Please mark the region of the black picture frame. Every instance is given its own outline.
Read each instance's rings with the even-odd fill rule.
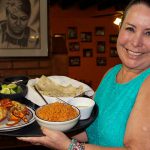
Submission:
[[[78,38],[77,27],[68,27],[68,39],[77,39]]]
[[[105,28],[103,27],[95,27],[95,35],[98,36],[104,36],[105,34]]]
[[[80,46],[79,42],[70,42],[69,41],[68,46],[69,51],[79,51],[80,50]]]
[[[117,48],[115,47],[110,47],[110,57],[118,57],[118,55]]]
[[[93,55],[93,49],[91,48],[84,48],[83,51],[83,57],[92,57]]]
[[[96,44],[97,49],[97,53],[105,53],[105,41],[97,41],[97,46]]]
[[[92,32],[81,32],[80,36],[81,40],[81,42],[92,42]]]
[[[118,35],[117,34],[113,34],[109,36],[109,39],[110,43],[116,43],[117,41]]]
[[[96,60],[96,65],[99,66],[106,66],[107,65],[107,61],[106,57],[97,57]]]
[[[69,66],[80,66],[80,56],[70,56],[69,59]]]

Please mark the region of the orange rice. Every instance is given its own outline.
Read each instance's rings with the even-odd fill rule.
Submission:
[[[48,121],[52,121],[56,122],[57,120],[57,122],[60,121],[65,121],[70,120],[78,116],[78,114],[77,110],[76,110],[70,105],[58,102],[54,102],[56,103],[53,103],[45,105],[38,109],[37,110],[36,112],[38,117],[44,120]]]

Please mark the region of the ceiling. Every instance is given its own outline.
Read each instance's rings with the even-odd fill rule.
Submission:
[[[98,11],[99,10],[103,10],[111,7],[114,6],[117,11],[123,10],[130,0],[48,0],[50,4],[50,5],[54,5],[57,4],[63,9],[68,9],[76,5],[77,6],[82,10],[87,9],[90,7],[95,6],[93,5],[97,6]]]

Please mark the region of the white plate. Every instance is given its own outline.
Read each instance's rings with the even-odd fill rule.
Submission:
[[[7,122],[12,123],[14,122],[10,121],[9,121],[6,119],[1,122],[0,123],[0,132],[5,132],[17,130],[26,126],[29,125],[35,121],[34,114],[34,110],[33,110],[29,107],[27,107],[29,111],[29,115],[27,115],[27,118],[29,122],[27,123],[26,123],[23,121],[22,120],[17,124],[13,126],[7,126],[6,123],[9,123]]]
[[[83,86],[83,92],[85,92],[85,94],[86,95],[90,97],[94,95],[94,90],[86,84],[85,84],[81,82],[65,76],[48,76],[48,78],[52,80],[61,85],[66,86],[70,84],[75,87]],[[43,100],[35,90],[33,87],[34,84],[35,86],[35,83],[40,79],[38,78],[34,79],[30,79],[27,84],[28,90],[28,92],[26,96],[27,99],[39,106],[45,105],[45,102]],[[45,96],[43,95],[47,101],[49,103],[57,101],[57,98],[55,97],[51,97]],[[65,101],[67,101],[71,98],[73,97],[59,97]],[[84,91],[88,91],[86,92]]]

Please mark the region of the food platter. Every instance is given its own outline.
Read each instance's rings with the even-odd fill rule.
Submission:
[[[5,132],[0,132],[0,135],[9,136],[18,137],[22,136],[26,137],[31,136],[41,136],[43,135],[40,129],[40,127],[36,121],[33,121],[31,118],[31,123],[27,125],[19,126],[18,127],[16,130],[6,131],[5,129]],[[86,128],[96,119],[98,112],[98,107],[99,106],[95,105],[91,115],[90,118],[89,118],[85,120],[80,120],[75,127],[74,127],[68,131],[64,132],[69,135],[71,134],[72,135],[78,133]],[[25,99],[24,101],[26,102],[29,108],[32,107],[32,109],[36,109],[38,106],[34,104],[28,100]]]
[[[8,121],[6,117],[3,121],[0,122],[0,132],[7,132],[17,130],[24,127],[29,125],[33,123],[35,120],[34,116],[34,112],[32,108],[28,107],[27,108],[29,111],[29,115],[27,117],[28,122],[26,124],[25,122],[21,120],[20,122],[13,126],[8,126],[5,124],[10,123],[8,124],[13,123],[12,121]]]

